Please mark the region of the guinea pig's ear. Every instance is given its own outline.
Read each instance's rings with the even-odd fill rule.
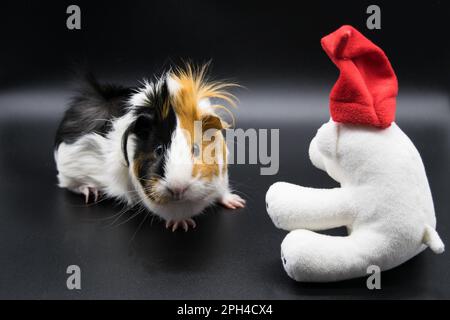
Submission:
[[[128,138],[130,134],[135,134],[137,138],[141,140],[145,140],[149,137],[153,124],[154,120],[154,116],[150,114],[142,114],[137,117],[135,121],[131,123],[124,133],[122,139],[122,150],[127,166],[129,166],[129,161],[127,149],[128,142]]]
[[[226,128],[226,124],[217,116],[209,114],[202,116],[202,130],[205,131],[212,129],[222,130],[222,129]]]
[[[338,143],[339,131],[339,124],[335,122],[331,120],[320,127],[318,130],[314,140],[318,149],[322,155],[330,159],[334,159],[337,154]]]

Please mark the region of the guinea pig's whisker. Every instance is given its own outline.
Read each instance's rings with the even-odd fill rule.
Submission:
[[[141,210],[143,209],[142,207],[138,209],[138,211],[133,214],[123,221],[114,226],[115,228],[120,226],[123,225],[137,216],[143,212],[145,210]]]
[[[148,211],[147,213],[144,217],[141,222],[138,226],[136,230],[132,236],[132,237],[129,242],[129,246],[132,243],[135,237],[139,231],[150,214]],[[153,219],[152,220],[153,222]]]
[[[157,179],[165,181],[165,178],[159,175],[155,174],[153,175],[155,176],[149,179],[144,178],[142,177],[138,178],[138,180],[148,182],[155,182],[159,181]]]
[[[113,216],[116,216],[116,218],[109,224],[105,227],[110,227],[114,226],[114,225],[122,216],[122,215],[136,207],[136,204],[134,204],[134,205],[130,207],[126,206],[118,213]]]
[[[251,186],[247,184],[242,182],[238,182],[234,180],[229,179],[231,185],[232,184],[234,186],[242,186],[246,188],[252,189],[252,187]],[[233,188],[232,192],[238,194],[242,195],[246,198],[252,200],[254,199],[248,194],[242,191],[241,191],[234,189]]]
[[[93,121],[101,121],[112,122],[112,120],[110,119],[105,119],[100,118],[96,119],[93,119]]]
[[[127,190],[129,191],[125,191],[123,192],[129,194],[134,193],[138,194],[140,192],[137,190]]]
[[[124,208],[126,209],[122,209],[118,212],[106,217],[100,218],[91,218],[84,220],[87,221],[97,221],[95,222],[105,221],[113,219],[118,215],[122,213],[123,210],[127,210],[130,208]]]

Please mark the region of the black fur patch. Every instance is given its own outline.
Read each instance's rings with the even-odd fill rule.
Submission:
[[[148,103],[143,106],[138,106],[135,111],[137,117],[134,123],[131,124],[123,138],[123,149],[125,158],[128,164],[127,145],[128,135],[132,133],[136,138],[136,146],[134,160],[139,159],[140,163],[140,171],[137,173],[142,185],[145,187],[146,180],[156,177],[162,177],[164,173],[165,156],[165,152],[170,146],[173,133],[176,127],[176,116],[172,106],[168,105],[168,110],[164,113],[164,106],[169,102],[169,94],[166,81],[164,81],[161,86],[157,87],[151,92],[147,96]]]
[[[133,88],[128,88],[115,85],[102,85],[98,83],[91,73],[84,77],[79,86],[77,94],[72,97],[69,107],[64,116],[57,130],[55,141],[55,147],[64,142],[69,144],[74,142],[84,135],[94,132],[104,136],[111,128],[111,120],[116,117],[120,117],[126,113],[126,101],[133,92]]]
[[[173,109],[169,104],[169,93],[166,81],[163,81],[160,86],[155,86],[153,90],[147,94],[145,105],[135,107],[133,111],[137,118],[127,129],[122,138],[122,150],[126,161],[129,166],[127,150],[128,137],[133,133],[136,143],[134,160],[139,159],[141,165],[137,176],[142,179],[141,184],[145,187],[145,180],[164,175],[165,151],[170,147],[172,135],[176,127],[176,116]],[[68,109],[65,113],[57,131],[55,141],[55,148],[62,142],[73,143],[83,136],[93,132],[105,136],[111,129],[111,120],[124,115],[127,111],[126,101],[136,92],[134,88],[129,88],[113,85],[100,85],[92,75],[87,75],[78,92],[72,99]]]

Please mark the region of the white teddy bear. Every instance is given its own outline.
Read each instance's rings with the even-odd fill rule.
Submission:
[[[377,70],[384,74],[378,78],[370,69],[374,58],[373,49],[378,55],[383,52],[352,27],[345,26],[321,40],[322,45],[341,70],[341,75],[332,92],[330,106],[332,118],[320,128],[310,144],[309,156],[314,166],[327,172],[329,176],[340,183],[341,187],[332,189],[315,189],[282,182],[277,182],[271,186],[266,195],[267,210],[274,224],[279,228],[291,231],[282,242],[281,251],[283,266],[290,277],[298,281],[311,282],[337,281],[367,275],[367,268],[374,264],[384,271],[393,268],[413,257],[428,246],[436,253],[444,252],[444,245],[435,230],[436,221],[432,198],[425,171],[420,155],[411,141],[392,120],[395,113],[396,78],[388,61],[383,61],[384,70],[377,64]],[[357,66],[357,81],[363,81],[365,85],[371,83],[368,89],[369,96],[364,97],[379,116],[375,119],[369,119],[367,109],[355,111],[353,106],[350,115],[343,113],[344,104],[350,104],[361,97],[354,90],[362,90],[348,79],[356,75],[348,76],[349,63]],[[349,234],[345,237],[329,236],[313,231],[346,226]],[[390,92],[383,87],[383,99],[372,89],[381,82],[390,84]],[[365,62],[361,60],[361,47],[368,58]],[[385,104],[386,99],[393,95],[395,101]],[[363,105],[359,99],[355,107]],[[355,65],[356,56],[359,60]]]

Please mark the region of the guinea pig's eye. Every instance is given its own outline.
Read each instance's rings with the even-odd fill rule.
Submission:
[[[192,147],[192,154],[196,157],[198,157],[200,153],[200,149],[198,144],[196,143],[194,143]]]
[[[163,153],[164,148],[163,147],[162,145],[158,145],[155,149],[154,151],[154,155],[157,157],[160,157]]]

